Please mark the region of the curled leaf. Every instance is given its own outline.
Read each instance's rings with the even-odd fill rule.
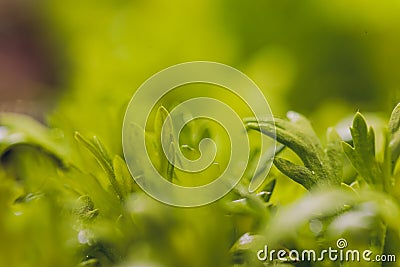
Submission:
[[[55,129],[52,130],[33,119],[25,115],[10,113],[0,113],[0,157],[7,151],[13,147],[21,144],[38,147],[53,157],[63,166],[68,166],[71,162],[67,155],[67,148],[62,142],[62,132]]]
[[[342,171],[341,158],[340,138],[334,130],[329,130],[328,137],[328,144],[325,150],[313,129],[310,122],[306,118],[299,114],[294,112],[288,112],[289,121],[277,118],[275,120],[263,121],[259,123],[255,120],[248,120],[247,125],[248,129],[258,130],[262,133],[272,137],[276,136],[277,140],[295,152],[303,162],[305,166],[300,166],[286,160],[278,158],[274,159],[274,163],[278,168],[282,172],[290,178],[304,186],[305,188],[310,189],[317,184],[340,185],[342,178]]]

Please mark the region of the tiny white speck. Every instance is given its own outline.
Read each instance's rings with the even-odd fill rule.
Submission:
[[[79,243],[83,244],[87,244],[89,242],[88,233],[86,230],[81,230],[80,232],[79,230],[78,237]]]
[[[244,245],[252,242],[253,241],[253,237],[251,236],[247,233],[246,234],[242,236],[239,240],[239,243],[240,245]]]
[[[235,203],[241,203],[246,202],[246,199],[244,198],[240,199],[238,199],[231,202]]]
[[[5,139],[8,133],[8,131],[6,127],[5,127],[0,126],[0,140]]]

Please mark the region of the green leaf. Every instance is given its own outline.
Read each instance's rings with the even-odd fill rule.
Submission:
[[[257,194],[257,195],[261,197],[261,199],[265,202],[269,202],[270,199],[275,188],[276,183],[276,179],[274,179],[268,183],[267,184],[262,190],[261,192]]]
[[[272,204],[269,201],[276,184],[276,180],[274,179],[264,186],[261,192],[257,193],[253,192],[248,192],[245,186],[238,184],[235,189],[236,191],[242,198],[231,201],[226,203],[225,207],[230,213],[235,214],[245,214],[250,215],[254,218],[257,218],[261,220],[269,217],[269,213],[267,209]]]
[[[391,152],[391,156],[392,172],[394,169],[397,161],[400,155],[400,102],[395,108],[392,113],[389,122],[389,130],[391,135],[390,139],[389,148]]]
[[[341,156],[340,139],[336,132],[329,130],[328,137],[328,144],[325,151],[320,141],[313,129],[310,122],[306,118],[299,114],[294,112],[288,112],[289,121],[277,118],[273,120],[258,122],[254,120],[247,120],[247,128],[257,130],[273,138],[275,134],[278,141],[288,147],[296,153],[304,163],[304,166],[300,166],[286,160],[281,159],[277,159],[273,162],[278,168],[282,172],[290,178],[309,189],[316,185],[326,184],[339,186],[342,179],[341,163]]]
[[[250,156],[250,162],[251,164],[249,169],[251,170],[255,169],[254,173],[255,174],[250,176],[251,180],[249,186],[249,191],[252,192],[256,190],[262,183],[264,179],[267,175],[271,166],[271,162],[273,162],[274,157],[278,155],[285,149],[285,145],[279,144],[274,147],[270,148],[266,151],[260,156],[259,163],[255,160],[254,161],[255,157],[259,155],[259,151],[255,150],[253,155]],[[258,168],[257,168],[256,164],[259,164]],[[248,172],[251,173],[253,172]]]
[[[357,113],[354,118],[352,127],[350,129],[353,139],[353,146],[350,145],[344,142],[342,143],[343,149],[346,155],[359,174],[362,176],[369,185],[382,189],[384,184],[384,176],[380,165],[377,161],[375,155],[375,136],[374,131],[372,127],[368,128],[365,118],[363,117],[361,113]]]
[[[291,149],[300,156],[306,166],[311,167],[317,164],[317,165],[321,163],[317,157],[322,153],[322,148],[318,138],[317,137],[310,124],[305,118],[300,115],[293,112],[289,112],[287,117],[291,117],[294,121],[287,121],[282,119],[276,118],[270,121],[262,121],[260,125],[255,122],[249,122],[247,125],[248,128],[258,130],[267,135],[273,137],[274,129],[275,127],[277,140]]]
[[[136,188],[136,185],[129,171],[125,162],[120,156],[116,155],[113,160],[113,167],[115,175],[116,180],[120,189],[121,193],[124,197],[126,199],[130,193],[134,192]]]
[[[345,156],[341,144],[342,140],[339,135],[334,128],[328,128],[327,133],[327,143],[325,152],[326,156],[326,163],[325,167],[328,171],[328,172],[335,184],[341,184],[343,177],[343,160]]]
[[[172,154],[173,155],[172,162],[168,162],[167,167],[167,177],[168,181],[172,182],[172,181],[174,177],[174,171],[175,165],[174,167],[175,161],[175,154],[174,149],[175,147],[174,142],[171,142],[169,147],[169,151],[173,151]]]
[[[253,209],[249,206],[248,201],[246,198],[242,198],[229,202],[225,203],[224,208],[231,214],[249,215],[253,215],[255,213]]]
[[[274,161],[275,166],[284,174],[296,182],[302,185],[307,189],[310,190],[316,182],[316,178],[314,173],[307,168],[306,167],[295,164],[287,160],[280,158],[275,158]]]
[[[74,136],[77,141],[83,145],[92,153],[99,164],[103,169],[107,175],[108,178],[115,192],[122,201],[124,198],[115,176],[111,159],[108,156],[105,149],[97,138],[94,136],[92,140],[88,140],[82,136],[79,132],[75,132]]]
[[[67,148],[63,142],[62,132],[55,129],[52,130],[31,118],[25,115],[10,113],[0,113],[0,157],[8,150],[15,146],[24,144],[41,148],[57,160],[64,166],[68,166],[71,161],[67,156]]]
[[[352,185],[348,185],[344,183],[341,183],[341,188],[345,191],[353,193],[356,195],[358,195],[357,191],[354,189]],[[357,185],[359,184],[355,182],[356,186]]]
[[[76,202],[76,207],[74,211],[74,213],[78,215],[80,219],[85,220],[83,221],[91,220],[97,216],[99,212],[99,210],[95,208],[94,204],[91,198],[87,195],[83,195],[78,198]]]
[[[165,156],[161,141],[161,137],[163,140],[167,140],[170,144],[168,148],[170,152],[170,154],[175,155],[175,148],[174,144],[178,144],[177,143],[174,136],[173,127],[173,123],[168,111],[162,106],[160,106],[157,111],[154,124],[154,144],[157,152],[159,156],[159,164],[161,173],[170,181],[172,181],[174,174],[174,162],[170,163]],[[176,158],[173,156],[174,160]]]
[[[396,107],[394,109],[391,115],[389,122],[389,130],[392,132],[390,133],[394,133],[400,130],[400,103],[398,103]]]

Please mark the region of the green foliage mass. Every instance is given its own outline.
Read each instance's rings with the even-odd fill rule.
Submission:
[[[319,249],[330,246],[338,237],[346,237],[353,248],[370,249],[375,253],[392,254],[399,256],[396,248],[400,241],[398,222],[400,218],[399,172],[397,166],[398,117],[400,104],[394,110],[385,132],[387,137],[381,150],[383,157],[379,157],[375,150],[374,129],[368,128],[365,118],[359,113],[355,115],[351,129],[352,139],[350,143],[342,141],[333,129],[329,129],[326,145],[322,144],[306,118],[296,113],[289,113],[290,121],[275,119],[277,140],[294,152],[304,164],[298,164],[279,157],[274,160],[275,166],[284,174],[310,191],[289,205],[282,205],[273,197],[276,190],[276,181],[283,178],[275,169],[258,192],[248,193],[245,181],[238,185],[235,190],[221,200],[205,207],[189,209],[175,208],[159,203],[143,193],[134,182],[123,159],[118,155],[111,156],[103,144],[95,136],[89,140],[77,132],[71,140],[58,131],[46,127],[24,115],[2,114],[0,118],[1,132],[1,233],[3,244],[0,258],[3,264],[14,266],[236,266],[264,266],[255,257],[257,251],[265,244],[278,248]],[[262,121],[258,125],[249,118],[246,123],[250,131],[257,130],[269,135],[273,121]],[[351,177],[345,177],[344,165],[354,168]],[[163,108],[159,108],[156,122],[167,111]],[[172,168],[170,177],[180,179]],[[370,266],[381,266],[379,262]]]
[[[398,266],[400,241],[400,168],[400,106],[395,108],[387,124],[386,116],[399,100],[400,27],[399,4],[396,0],[381,2],[340,0],[329,3],[313,0],[299,2],[270,0],[244,1],[207,0],[194,2],[172,1],[63,1],[43,0],[34,8],[42,17],[44,25],[58,44],[58,51],[65,60],[60,64],[65,80],[53,111],[41,123],[25,115],[4,113],[0,115],[0,266],[169,266],[173,267],[206,266],[358,266],[358,263],[322,262],[259,262],[255,254],[266,245],[278,249],[322,249],[335,246],[337,238],[346,238],[351,249],[371,249],[374,253],[396,254],[397,263],[362,263],[362,266]],[[162,204],[147,196],[135,183],[122,156],[121,131],[124,111],[131,96],[144,80],[165,67],[191,60],[217,61],[236,67],[246,73],[262,88],[277,118],[257,124],[253,119],[245,120],[249,134],[258,131],[270,137],[274,125],[280,145],[273,166],[265,182],[255,193],[247,192],[248,179],[244,179],[230,194],[210,205],[193,209],[179,209]],[[204,138],[211,138],[224,147],[226,141],[214,127],[200,122],[187,127],[177,142],[188,159],[198,157],[197,143]],[[166,178],[177,183],[187,184],[189,179],[165,160],[157,142],[150,142],[154,153],[154,162]],[[148,130],[149,138],[154,141],[167,111],[187,96],[173,95],[156,113],[155,126]],[[206,183],[223,169],[226,152],[217,155],[217,161],[207,173],[197,177]],[[208,87],[204,94],[218,97],[235,106],[237,101]],[[350,124],[344,117],[358,109],[376,112],[375,114],[357,113]],[[290,108],[307,115],[290,112],[287,120],[281,117]],[[325,138],[320,135],[329,127]]]

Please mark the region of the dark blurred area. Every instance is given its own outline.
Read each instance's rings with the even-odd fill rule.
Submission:
[[[52,40],[51,35],[43,23],[39,12],[34,1],[26,1],[0,0],[0,111],[26,113],[34,116],[38,118],[42,118],[43,114],[48,108],[56,95],[56,91],[61,82],[61,76],[59,72],[60,65],[60,56],[57,55],[56,42]]]

